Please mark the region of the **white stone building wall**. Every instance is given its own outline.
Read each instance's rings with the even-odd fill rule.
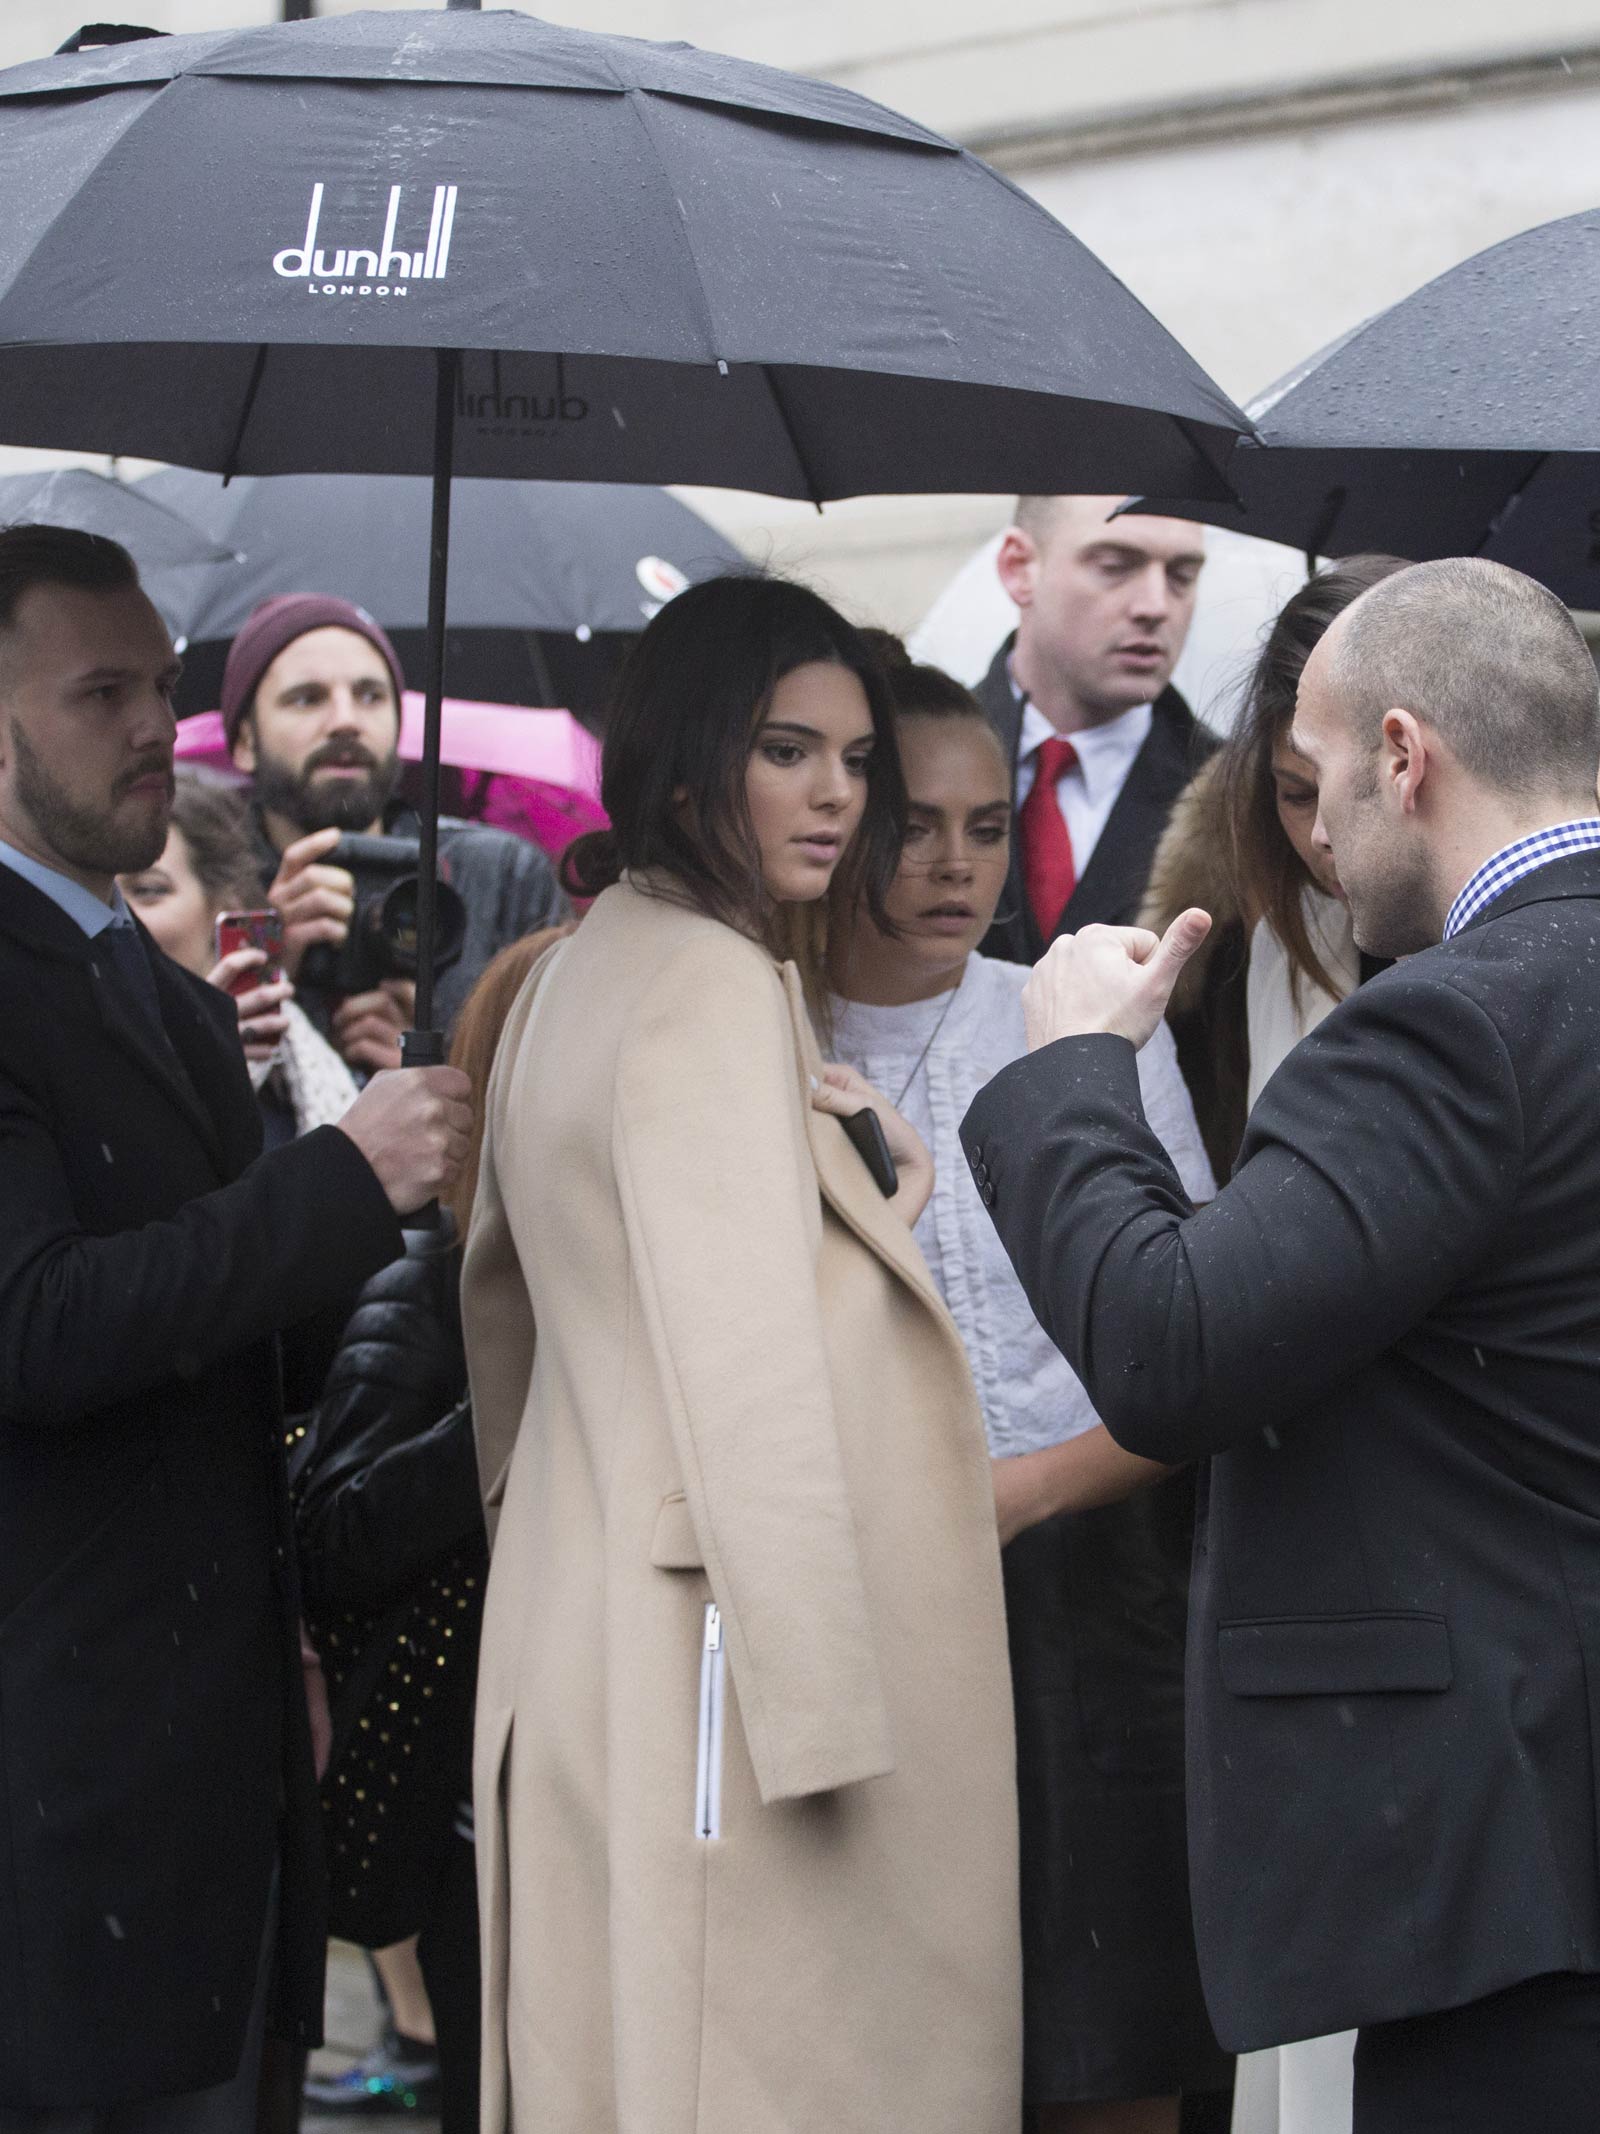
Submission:
[[[1235,397],[1245,397],[1334,335],[1471,252],[1538,221],[1600,204],[1600,12],[1584,0],[1282,0],[548,0],[536,10],[591,28],[693,41],[838,80],[905,110],[989,155],[1083,237]],[[860,613],[907,627],[965,555],[1005,517],[997,499],[867,500],[814,512],[765,499],[692,491],[695,500],[757,555],[811,573]],[[8,0],[0,10],[0,65],[51,49],[85,17],[117,13],[117,0]],[[275,19],[273,0],[121,0],[133,19],[175,31]],[[345,12],[346,0],[321,0],[319,13]]]

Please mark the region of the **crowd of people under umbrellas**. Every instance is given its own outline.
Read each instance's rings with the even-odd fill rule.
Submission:
[[[1600,684],[1570,611],[1594,566],[1569,536],[1593,386],[1566,295],[1592,244],[1578,216],[1446,275],[1308,364],[1249,421],[1081,245],[975,158],[860,97],[732,60],[459,7],[176,38],[102,24],[0,81],[0,150],[21,206],[0,231],[0,393],[7,441],[142,454],[219,472],[431,472],[421,815],[399,792],[400,658],[369,613],[314,588],[268,598],[233,637],[220,692],[232,780],[174,774],[174,644],[121,546],[49,524],[0,529],[0,2134],[266,2134],[322,2110],[439,2112],[447,2134],[1202,2134],[1587,2134],[1600,2041],[1600,1481],[1593,1436],[1600,1325],[1593,1088],[1600,1043]],[[805,495],[1119,485],[1144,495],[1021,495],[998,558],[1017,621],[976,692],[780,577],[720,575],[672,598],[633,645],[605,710],[602,828],[560,856],[433,809],[452,475],[703,481]],[[1231,730],[1207,732],[1172,687],[1218,509],[1328,551],[1242,662]],[[330,1931],[373,1952],[388,2029],[350,2074],[310,2078]],[[452,919],[407,901],[437,829]],[[181,274],[128,238],[182,210]],[[1515,332],[1485,330],[1493,291],[1515,290]]]
[[[976,693],[782,579],[720,577],[678,596],[637,641],[608,714],[602,831],[550,862],[506,833],[447,822],[441,850],[469,918],[444,994],[454,1065],[396,1074],[410,981],[341,979],[358,893],[340,839],[397,833],[398,660],[367,613],[315,593],[267,601],[232,645],[221,707],[239,784],[173,772],[173,648],[124,551],[100,537],[26,525],[0,532],[0,1151],[7,1209],[0,1274],[0,1694],[13,1794],[0,1930],[0,2127],[292,2124],[320,2009],[326,1924],[378,1948],[390,2021],[373,2057],[310,2092],[322,2110],[441,2110],[444,2126],[972,2130],[1224,2127],[1343,2124],[1368,2128],[1567,2126],[1597,2007],[1577,1892],[1594,1838],[1582,1678],[1599,1273],[1590,1194],[1600,700],[1584,640],[1548,593],[1499,565],[1353,557],[1309,577],[1256,648],[1226,741],[1200,727],[1170,683],[1204,574],[1204,530],[1094,497],[1022,497],[998,558],[1017,621]],[[281,946],[217,949],[220,916],[275,913]]]

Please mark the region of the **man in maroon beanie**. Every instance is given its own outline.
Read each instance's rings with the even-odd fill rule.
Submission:
[[[234,762],[252,780],[265,895],[285,921],[285,965],[292,978],[311,943],[342,944],[356,905],[354,877],[327,861],[343,833],[417,835],[416,817],[396,799],[402,674],[390,638],[365,610],[332,596],[296,592],[268,599],[252,612],[230,648],[222,688],[222,715]],[[569,915],[550,863],[538,848],[503,831],[446,817],[439,826],[442,867],[466,907],[466,930],[460,957],[439,974],[435,1000],[447,1028],[485,965],[508,942]],[[409,980],[389,978],[377,988],[341,999],[328,1014],[329,1033],[350,1065],[370,1071],[399,1063],[399,1036],[412,1020],[415,990]]]

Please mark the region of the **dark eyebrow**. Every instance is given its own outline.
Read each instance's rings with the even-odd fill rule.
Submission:
[[[108,664],[86,671],[74,678],[73,687],[91,687],[113,682],[137,681],[145,670],[137,667]],[[183,672],[182,661],[175,658],[158,669],[155,676],[156,681],[176,681]]]
[[[997,800],[992,802],[977,804],[968,811],[973,815],[996,814],[1010,815],[1011,803],[1006,800]]]
[[[760,734],[783,733],[810,740],[825,743],[828,737],[819,730],[797,721],[768,719],[760,729]],[[848,749],[876,742],[876,731],[870,729],[842,745]]]

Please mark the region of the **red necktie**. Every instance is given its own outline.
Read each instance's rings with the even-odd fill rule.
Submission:
[[[1049,943],[1076,884],[1076,869],[1069,831],[1060,808],[1057,793],[1058,780],[1079,761],[1072,741],[1056,736],[1041,743],[1034,753],[1035,780],[1018,814],[1024,888],[1043,942]]]

